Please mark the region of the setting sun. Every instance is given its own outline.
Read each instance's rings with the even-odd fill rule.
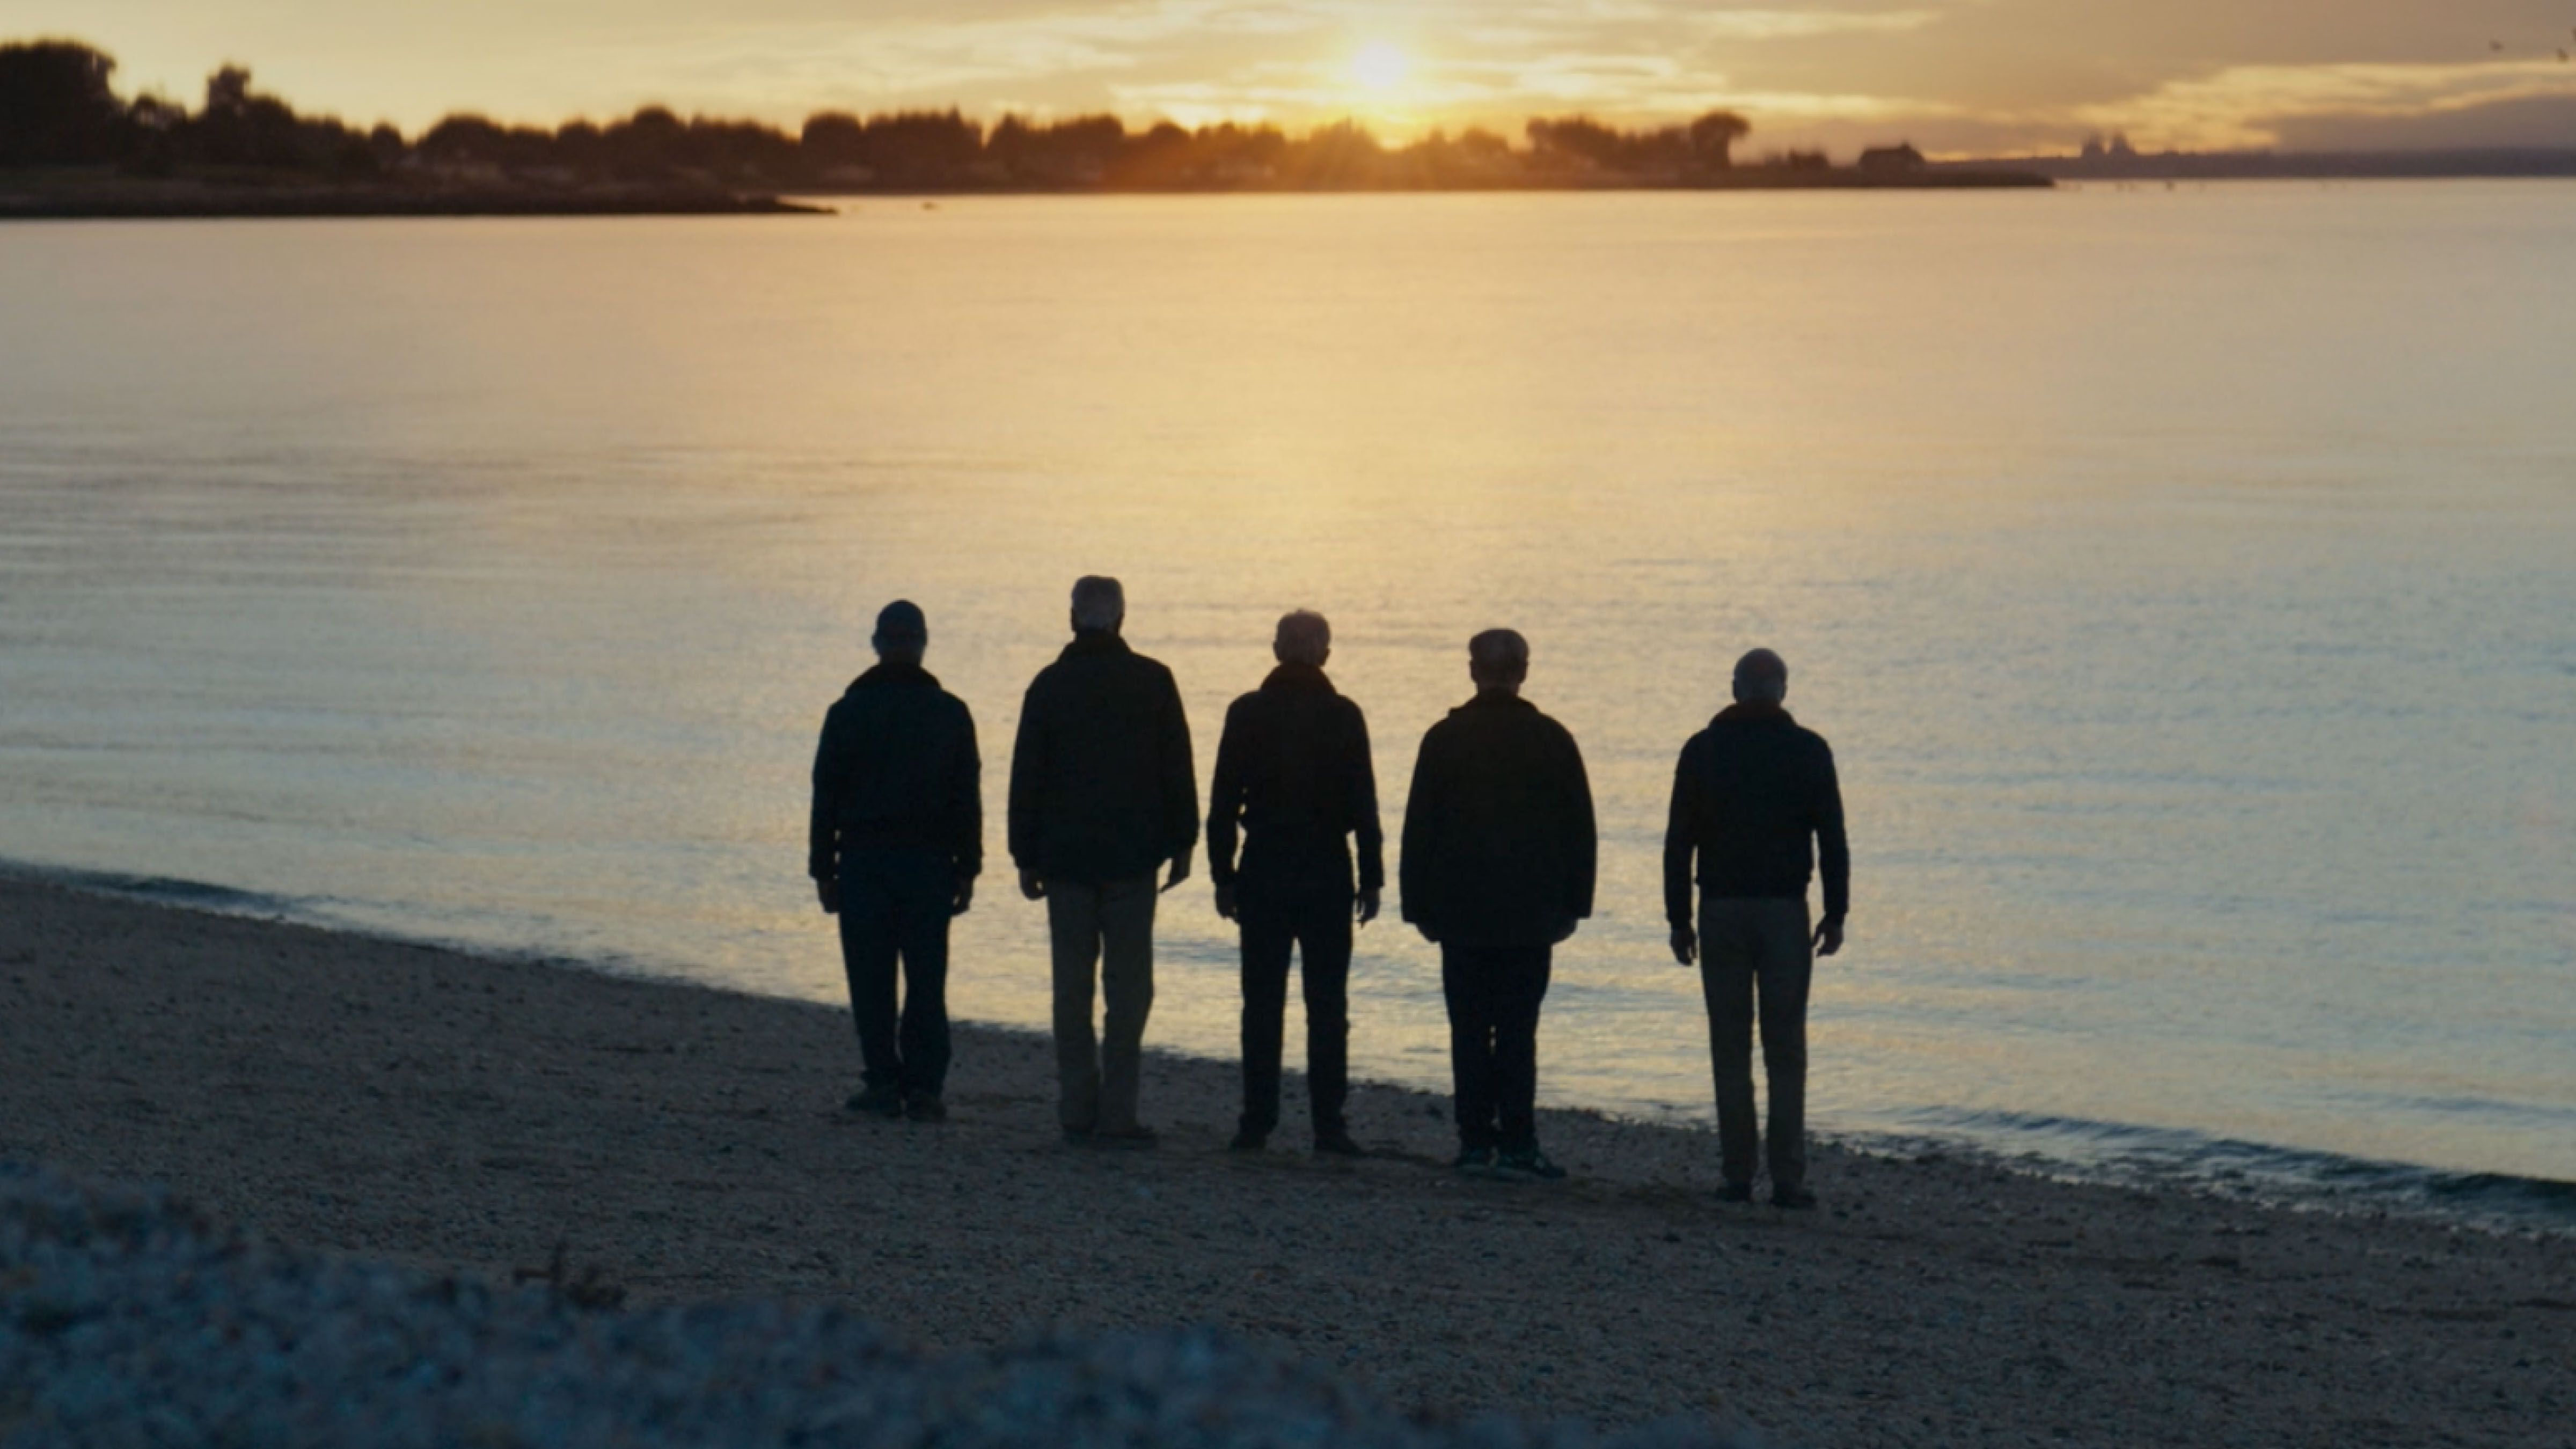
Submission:
[[[1353,59],[1351,69],[1354,79],[1364,88],[1378,92],[1392,91],[1406,79],[1412,64],[1404,52],[1392,45],[1382,42],[1372,42],[1361,49]]]

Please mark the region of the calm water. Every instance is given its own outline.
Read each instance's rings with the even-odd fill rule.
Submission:
[[[1124,576],[1134,642],[1178,671],[1207,769],[1224,703],[1262,676],[1270,620],[1301,604],[1334,617],[1338,681],[1370,711],[1393,835],[1418,733],[1466,694],[1465,637],[1507,623],[1534,641],[1530,695],[1578,734],[1606,833],[1600,915],[1561,954],[1541,1047],[1547,1098],[1706,1120],[1706,1047],[1693,978],[1664,955],[1657,871],[1663,796],[1676,748],[1722,701],[1727,662],[1758,642],[1791,660],[1791,708],[1838,747],[1856,847],[1853,945],[1818,975],[1814,1107],[1829,1130],[1955,1138],[2105,1167],[2379,1181],[2344,1158],[2576,1180],[2576,282],[2576,186],[2432,184],[2005,195],[1104,199],[862,202],[837,219],[21,225],[0,229],[0,857],[35,866],[212,883],[294,915],[834,1000],[835,944],[801,877],[805,773],[819,713],[858,668],[874,607],[909,595],[933,618],[932,666],[979,714],[997,870],[958,936],[956,1007],[988,1021],[1043,1022],[1042,916],[1001,875],[999,807],[1020,689],[1061,643],[1066,584],[1086,570]],[[1359,1070],[1424,1085],[1446,1081],[1434,953],[1391,920],[1363,933],[1354,985]],[[1165,900],[1156,1041],[1230,1056],[1233,947],[1197,883]]]

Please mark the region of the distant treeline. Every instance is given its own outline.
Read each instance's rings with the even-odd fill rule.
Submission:
[[[210,78],[199,110],[153,96],[121,99],[111,83],[116,61],[81,42],[47,40],[0,45],[0,167],[102,167],[141,177],[283,174],[312,180],[552,187],[690,184],[765,191],[1178,190],[1339,189],[1688,184],[1728,172],[1749,124],[1734,112],[1712,111],[1685,125],[1625,131],[1582,117],[1529,121],[1521,147],[1480,128],[1391,148],[1347,120],[1294,137],[1272,126],[1219,125],[1190,130],[1167,121],[1138,132],[1108,114],[1045,122],[1009,115],[987,128],[953,110],[872,115],[816,113],[796,132],[754,122],[678,116],[658,106],[603,125],[577,120],[549,130],[454,114],[413,138],[386,124],[362,131],[333,117],[300,115],[282,99],[253,90],[249,71],[228,65]],[[1791,153],[1759,164],[1807,172],[1827,166],[1821,153]]]

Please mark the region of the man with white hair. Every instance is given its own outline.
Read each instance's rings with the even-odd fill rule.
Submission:
[[[1058,1056],[1060,1124],[1068,1141],[1111,1147],[1152,1147],[1156,1139],[1137,1117],[1142,1036],[1153,998],[1153,932],[1157,869],[1170,862],[1165,891],[1187,879],[1199,825],[1190,737],[1180,695],[1168,668],[1131,650],[1121,637],[1125,608],[1122,586],[1113,578],[1086,575],[1072,590],[1071,621],[1075,637],[1027,690],[1015,746],[1008,811],[1009,846],[1025,897],[1047,902],[1052,953],[1054,1038]],[[1096,1038],[1093,1015],[1095,977],[1106,1004]]]
[[[1373,766],[1365,718],[1357,705],[1338,693],[1322,669],[1330,654],[1330,626],[1321,614],[1300,610],[1279,620],[1272,648],[1277,664],[1257,691],[1243,695],[1229,709],[1215,765],[1206,825],[1217,912],[1240,926],[1244,1106],[1233,1150],[1259,1151],[1278,1124],[1286,986],[1293,952],[1300,952],[1307,1029],[1309,1103],[1315,1153],[1356,1158],[1363,1152],[1347,1130],[1347,986],[1355,920],[1363,926],[1378,914],[1384,875]],[[1359,846],[1355,894],[1351,840]],[[1236,860],[1238,822],[1244,838],[1240,866]]]
[[[1478,693],[1426,733],[1417,759],[1403,829],[1400,880],[1402,916],[1442,949],[1442,986],[1450,1017],[1460,1172],[1552,1181],[1566,1175],[1539,1150],[1535,1128],[1536,1032],[1553,952],[1592,911],[1597,854],[1594,810],[1582,757],[1569,731],[1518,696],[1528,670],[1528,643],[1515,631],[1496,628],[1470,640],[1470,672]]]
[[[1758,1019],[1769,1097],[1768,1158],[1775,1206],[1812,1210],[1803,1123],[1806,1059],[1805,1019],[1814,955],[1831,956],[1841,947],[1848,904],[1849,855],[1835,763],[1825,739],[1797,724],[1785,709],[1786,664],[1769,649],[1754,649],[1737,661],[1731,686],[1735,702],[1685,745],[1676,768],[1665,845],[1665,892],[1673,955],[1685,967],[1698,960],[1708,1015],[1721,1148],[1722,1202],[1750,1202],[1761,1148],[1750,1059],[1752,1034]],[[1810,879],[1822,875],[1823,919],[1810,928],[1807,896]],[[1701,896],[1695,929],[1692,902],[1694,858]]]

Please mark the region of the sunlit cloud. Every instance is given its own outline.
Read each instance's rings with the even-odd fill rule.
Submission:
[[[2162,149],[2207,150],[2264,148],[2279,144],[2285,124],[2311,117],[2418,118],[2537,98],[2576,98],[2576,73],[2555,60],[2446,65],[2235,66],[2202,78],[2168,82],[2149,95],[2073,110],[2073,119],[2099,128],[2124,130],[2136,144]]]

